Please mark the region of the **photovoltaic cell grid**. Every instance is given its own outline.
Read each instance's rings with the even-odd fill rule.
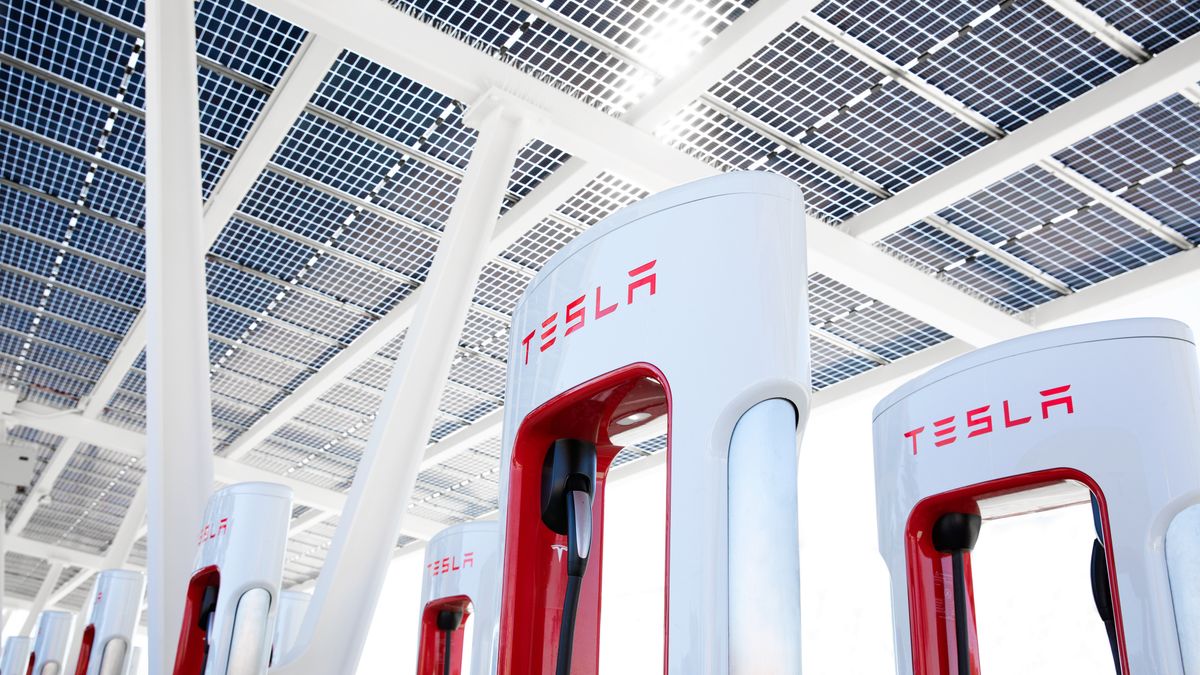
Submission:
[[[656,132],[674,146],[702,157],[723,168],[741,170],[763,169],[779,173],[795,180],[802,188],[807,208],[825,220],[840,222],[876,203],[879,199],[871,193],[842,179],[698,100],[690,105]]]
[[[50,566],[48,561],[35,557],[9,551],[5,555],[5,594],[31,601],[37,594]]]
[[[1149,2],[1134,0],[1081,0],[1081,4],[1094,11],[1107,21],[1129,36],[1144,48],[1153,53],[1160,52],[1200,30],[1200,7],[1193,2],[1173,0],[1156,0]]]
[[[815,325],[890,361],[899,359],[947,340],[951,336],[822,274],[814,274],[809,276],[809,303],[810,321]],[[822,380],[838,381],[832,373],[823,372],[819,378],[814,363],[814,388]],[[814,337],[811,341],[815,349],[819,338]]]
[[[5,442],[21,448],[27,450],[32,461],[34,461],[33,483],[36,484],[47,464],[62,441],[62,437],[28,427],[14,426],[6,430]],[[28,494],[21,493],[16,495],[5,503],[6,525],[14,517],[21,507]]]
[[[1017,0],[985,22],[913,68],[913,73],[931,83],[1007,130],[1015,129],[1094,87],[1133,65],[1131,61],[1110,48],[1049,6],[1036,0]]]
[[[818,4],[814,11],[817,15],[829,21],[894,62],[905,65],[930,50],[940,42],[996,4],[995,0],[908,0],[901,2],[886,0],[829,0]]]
[[[144,474],[144,469],[138,458],[84,444],[72,455],[67,466],[52,488],[50,502],[39,506],[22,534],[32,539],[96,554],[104,553],[115,537]]]

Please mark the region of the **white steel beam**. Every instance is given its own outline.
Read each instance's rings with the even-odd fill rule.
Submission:
[[[194,9],[191,4],[160,0],[146,1],[146,308],[146,416],[147,424],[146,481],[149,485],[148,588],[148,613],[150,660],[154,672],[167,672],[176,657],[170,627],[179,626],[183,612],[184,593],[193,563],[194,534],[199,528],[213,480],[211,400],[209,383],[203,225],[201,192],[200,134]]]
[[[1119,53],[1138,63],[1143,63],[1151,59],[1151,54],[1138,43],[1119,29],[1092,10],[1084,6],[1076,0],[1043,0],[1046,4]]]
[[[853,236],[870,241],[877,241],[1050,156],[1054,153],[1143,109],[1200,80],[1200,34],[1188,38],[1143,64],[1136,66],[1053,110],[1002,138],[945,167],[843,223],[842,228]]]
[[[31,635],[41,613],[45,607],[50,594],[53,590],[62,572],[63,566],[60,562],[51,562],[46,575],[29,609],[24,623],[19,634],[25,636]]]
[[[388,568],[388,556],[395,544],[434,419],[441,388],[450,369],[478,275],[484,264],[506,183],[518,151],[527,141],[526,111],[515,112],[512,97],[490,90],[469,107],[464,122],[478,130],[478,137],[425,285],[424,292],[393,370],[388,388],[351,488],[350,497],[297,641],[297,646],[276,670],[282,675],[316,674],[355,670]]]

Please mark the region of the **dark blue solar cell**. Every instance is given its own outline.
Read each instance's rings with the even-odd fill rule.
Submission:
[[[246,75],[270,87],[275,87],[306,35],[304,30],[241,0],[201,0],[196,10],[197,53],[212,59],[233,70]]]
[[[1047,5],[1029,0],[1019,0],[970,32],[960,36],[948,46],[913,68],[914,73],[1005,129],[1013,130],[1089,90],[1130,67],[1132,62]]]
[[[275,154],[272,162],[361,199],[372,193],[390,171],[404,161],[403,156],[393,150],[329,122],[306,113],[301,115]]]
[[[464,171],[468,164],[473,147],[477,139],[477,132],[464,126],[461,109],[454,105],[444,120],[427,130],[419,148],[432,156]]]
[[[1024,238],[1005,248],[1075,288],[1082,288],[1133,269],[1175,253],[1178,249],[1105,207],[1096,206],[1057,223],[1033,235]]]
[[[529,16],[528,12],[505,0],[392,0],[391,4],[416,14],[425,20],[455,29],[474,39],[494,48],[500,48]]]
[[[1156,180],[1150,181],[1125,193],[1123,197],[1138,207],[1157,218],[1160,222],[1181,232],[1194,243],[1200,243],[1200,162],[1173,172]]]
[[[615,111],[623,111],[650,91],[658,78],[651,72],[584,41],[572,34],[545,21],[533,21],[510,48],[509,52],[518,64],[540,75],[548,76],[569,88],[588,96],[610,107]]]
[[[135,312],[71,292],[61,287],[56,287],[47,299],[46,310],[53,314],[73,319],[92,326],[118,334],[123,334],[127,331],[135,316]]]
[[[0,269],[0,297],[28,306],[36,307],[41,300],[44,285],[31,278]]]
[[[144,14],[145,0],[81,0],[81,4],[94,8],[110,16],[140,29],[144,24]]]
[[[101,357],[107,358],[111,356],[118,344],[118,339],[72,325],[52,318],[43,316],[36,332],[38,337],[58,344]]]
[[[818,130],[807,142],[813,148],[895,193],[986,144],[989,138],[897,82],[892,81],[878,89],[866,99]]]
[[[419,225],[440,230],[449,216],[459,185],[459,179],[421,162],[408,161],[378,194],[377,203],[392,212]]]
[[[995,4],[994,0],[829,0],[816,6],[815,13],[897,63],[904,65],[929,50],[941,41],[951,36],[963,26],[976,19]]]
[[[11,236],[5,236],[5,246],[0,246],[0,262],[42,277],[48,277],[53,270],[56,251],[50,247],[21,237]]]
[[[1161,52],[1200,30],[1200,4],[1190,0],[1080,0],[1081,4],[1094,11],[1151,53]]]
[[[877,196],[858,186],[850,183],[789,150],[776,153],[763,164],[763,169],[779,173],[793,179],[800,187],[808,210],[833,223],[839,223],[865,210],[880,200]]]
[[[5,54],[109,96],[114,96],[118,93],[125,65],[136,44],[133,37],[57,3],[26,0],[7,1],[0,45]]]
[[[262,109],[267,99],[267,95],[246,85],[215,73],[201,66],[197,72],[199,91],[199,108],[201,132],[206,137],[235,148],[240,145]]]
[[[81,160],[0,129],[0,153],[4,178],[49,194],[73,201],[78,197],[88,170],[87,164]]]
[[[983,255],[945,272],[945,278],[963,285],[988,298],[1012,312],[1023,311],[1041,303],[1060,297],[1057,293],[1033,281],[1027,276],[989,256]]]
[[[73,214],[67,209],[40,198],[0,185],[0,221],[26,231],[52,240],[56,242],[61,241]]]
[[[104,361],[97,359],[85,358],[77,354],[42,343],[34,342],[31,346],[29,351],[28,360],[33,363],[50,367],[85,379],[89,381],[95,381],[102,373],[104,369]]]
[[[240,207],[241,211],[278,227],[296,232],[307,238],[320,242],[327,241],[356,208],[349,204],[268,170],[262,173]]]
[[[210,304],[208,306],[208,320],[209,332],[231,340],[239,339],[254,320],[251,316],[235,311],[226,307]],[[210,348],[214,343],[220,347],[217,353],[218,359],[227,347],[222,343],[210,342]]]
[[[144,227],[145,209],[145,190],[143,184],[128,177],[99,167],[95,172],[92,183],[88,190],[86,204],[91,209],[138,227]]]
[[[145,262],[145,240],[142,232],[124,228],[82,215],[78,220],[71,239],[71,245],[80,250],[135,270],[143,270]]]
[[[282,290],[278,285],[219,263],[209,262],[206,266],[207,289],[209,294],[216,298],[230,302],[245,308],[248,312],[255,313],[266,311]]]
[[[145,80],[145,57],[139,59],[126,84],[125,94],[123,100],[130,105],[143,110],[145,106],[146,85]]]
[[[406,146],[416,147],[450,103],[451,99],[380,65],[350,52],[343,52],[311,99],[313,104],[349,121],[386,136]]]
[[[1055,157],[1111,191],[1121,190],[1150,176],[1171,168],[1200,154],[1200,107],[1181,95],[1173,95],[1057,153]]]
[[[247,223],[235,217],[224,228],[212,248],[213,253],[255,270],[266,273],[284,281],[295,279],[297,275],[317,253],[316,249],[300,244],[280,235]]]
[[[201,167],[202,197],[207,200],[219,182],[233,157],[222,150],[206,144],[201,144]]]
[[[1033,165],[939,212],[942,217],[974,234],[994,243],[1001,242],[1093,202],[1091,198],[1039,167]]]
[[[112,131],[106,136],[103,157],[119,165],[141,174],[145,174],[145,124],[143,120],[124,113],[117,112],[115,116]]]
[[[100,139],[102,127],[110,112],[102,105],[61,87],[0,64],[0,90],[5,91],[8,101],[21,101],[21,105],[0,105],[0,119],[22,128],[88,153],[94,153]]]
[[[548,144],[538,140],[533,140],[520,151],[516,159],[512,175],[510,179],[508,189],[519,197],[523,197],[535,188],[547,177],[561,166],[570,156],[566,153]]]
[[[32,321],[35,317],[34,312],[24,309],[19,308],[11,304],[0,302],[0,325],[12,331],[23,334],[27,333],[32,325]]]
[[[64,259],[59,271],[58,280],[65,285],[88,291],[115,301],[132,308],[140,308],[144,300],[144,280],[140,277],[125,273],[76,256],[67,254]]]

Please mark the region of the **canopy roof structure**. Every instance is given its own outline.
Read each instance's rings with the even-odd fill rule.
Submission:
[[[484,516],[497,509],[500,435],[511,312],[525,287],[552,254],[612,211],[657,190],[722,170],[765,170],[796,180],[809,207],[812,384],[817,405],[918,371],[977,346],[1028,332],[1200,272],[1200,12],[1186,0],[641,0],[625,3],[560,0],[255,0],[200,0],[196,14],[213,430],[217,481],[268,480],[290,484],[297,493],[284,586],[305,588],[319,572],[477,136],[463,121],[464,108],[492,87],[528,103],[534,139],[520,151],[449,374],[425,388],[441,402],[397,549],[428,539],[443,526]],[[6,4],[0,63],[0,155],[0,375],[7,393],[0,401],[8,443],[28,448],[38,461],[34,488],[7,503],[6,606],[81,608],[97,568],[145,564],[144,148],[145,142],[144,9],[140,0],[12,0]],[[617,463],[640,461],[666,447],[661,437],[625,449]],[[713,269],[713,283],[739,271]]]

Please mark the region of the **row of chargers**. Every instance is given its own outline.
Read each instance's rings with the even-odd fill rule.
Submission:
[[[554,673],[559,653],[574,653],[573,675],[597,674],[606,476],[631,434],[665,434],[667,514],[663,669],[669,673],[800,673],[797,452],[811,402],[804,202],[793,181],[763,173],[733,173],[656,194],[594,225],[551,258],[530,284],[513,315],[506,390],[499,521],[456,526],[429,542],[422,594],[419,675],[463,673],[465,652],[472,654],[470,673]],[[1090,568],[1102,628],[1110,635],[1115,668],[1120,674],[1200,675],[1200,388],[1194,338],[1184,325],[1164,320],[1126,320],[1045,332],[994,345],[953,360],[910,382],[880,403],[873,420],[880,550],[891,572],[897,672],[944,675],[976,674],[982,668],[974,616],[969,556],[976,534],[991,519],[1089,501],[1096,512],[1096,550]],[[269,664],[291,500],[282,487],[255,484],[230,487],[214,496],[203,528],[174,675],[261,674]],[[546,477],[553,450],[563,438],[594,448],[594,471],[585,503],[590,558],[575,605],[571,651],[561,649],[568,537],[546,524]]]

